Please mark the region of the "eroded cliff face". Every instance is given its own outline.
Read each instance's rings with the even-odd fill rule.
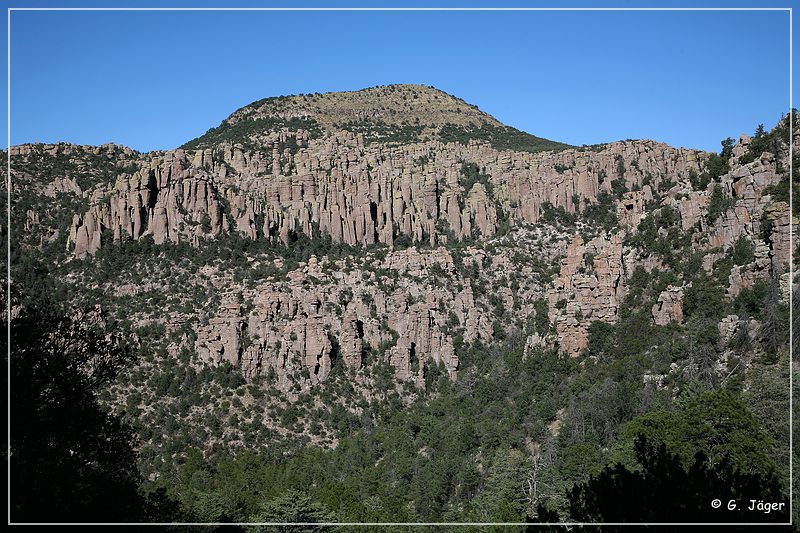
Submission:
[[[738,165],[738,157],[749,144],[749,138],[743,135],[741,140],[734,148],[731,160],[732,169],[720,178],[719,185],[725,198],[730,198],[730,204],[715,221],[711,222],[701,215],[708,209],[716,183],[709,184],[707,190],[697,193],[691,193],[679,201],[678,206],[684,228],[700,223],[700,231],[694,235],[697,246],[707,249],[719,248],[727,251],[742,235],[758,244],[763,244],[762,233],[762,223],[766,221],[772,225],[770,244],[771,269],[782,270],[788,261],[791,248],[789,237],[790,216],[787,202],[776,202],[767,192],[769,188],[778,184],[782,177],[775,154],[765,152],[754,161],[743,165]],[[784,166],[788,169],[788,153],[780,154]]]
[[[325,380],[335,364],[340,363],[349,371],[360,370],[367,346],[387,346],[386,359],[395,369],[397,378],[402,381],[413,379],[424,383],[424,371],[431,364],[442,365],[453,379],[459,362],[454,350],[452,332],[462,327],[465,340],[490,339],[492,334],[486,315],[476,306],[470,287],[426,287],[424,282],[403,281],[389,286],[379,282],[374,271],[346,271],[343,262],[333,263],[313,257],[307,265],[291,273],[289,281],[261,284],[254,290],[244,292],[240,297],[253,303],[248,311],[239,302],[223,302],[218,315],[199,327],[196,347],[201,357],[213,363],[226,360],[240,367],[247,379],[262,373],[274,376],[280,387],[289,388],[292,384],[290,376],[302,376],[301,386],[308,387]],[[406,276],[418,276],[437,263],[448,278],[455,271],[450,253],[442,248],[423,254],[413,248],[391,254],[373,266],[387,271],[390,278],[401,280]]]
[[[282,278],[266,277],[250,287],[223,277],[213,280],[225,297],[194,329],[193,349],[208,365],[229,362],[241,368],[246,380],[267,375],[282,390],[306,389],[323,383],[338,366],[356,375],[376,352],[393,368],[396,380],[424,386],[426,372],[436,365],[454,380],[460,364],[459,343],[489,342],[519,328],[528,336],[524,353],[550,346],[575,357],[587,347],[592,322],[617,323],[631,276],[638,267],[650,272],[668,269],[662,257],[641,239],[683,239],[705,255],[701,266],[710,275],[742,237],[753,246],[752,258],[731,267],[725,294],[732,299],[761,280],[784,272],[793,248],[789,205],[775,196],[788,164],[788,146],[742,163],[752,141],[744,135],[733,148],[728,170],[702,188],[695,186],[696,178],[708,170],[709,154],[648,141],[617,142],[599,147],[539,152],[500,150],[486,141],[445,142],[421,133],[410,142],[379,142],[362,132],[348,131],[326,114],[322,132],[302,128],[261,131],[240,144],[226,139],[212,146],[140,154],[121,147],[78,147],[63,144],[13,147],[9,155],[26,164],[15,175],[27,183],[43,157],[69,164],[36,191],[51,198],[67,196],[76,200],[65,228],[68,259],[87,259],[113,244],[150,238],[155,244],[186,243],[195,247],[227,236],[292,245],[299,237],[324,238],[365,250],[366,262],[354,267],[341,258],[314,257]],[[678,275],[646,310],[655,325],[681,324],[688,282]],[[26,209],[23,229],[34,232],[45,224],[37,211]],[[537,317],[537,300],[545,303],[547,328],[532,331],[527,325]],[[107,173],[88,181],[77,179],[88,172],[84,160]],[[590,214],[600,208],[616,222],[605,228]],[[563,227],[551,218],[553,211],[578,220]],[[666,209],[675,214],[675,227],[659,227]],[[58,240],[60,229],[50,227],[39,242]],[[251,258],[253,269],[263,262],[278,260]],[[438,132],[436,124],[426,124],[424,131]],[[481,123],[478,115],[461,124]]]
[[[613,323],[617,321],[619,306],[625,293],[623,270],[622,247],[623,238],[621,234],[616,234],[608,238],[598,237],[585,244],[580,235],[574,238],[567,250],[566,256],[561,262],[560,276],[554,280],[552,289],[548,293],[549,315],[555,326],[560,349],[574,356],[588,345],[588,325],[594,321]]]
[[[497,151],[487,144],[430,142],[390,147],[378,144],[364,145],[363,136],[344,131],[316,140],[307,141],[307,132],[299,131],[294,134],[299,151],[248,152],[236,146],[190,151],[178,150],[152,156],[133,174],[86,192],[89,210],[74,217],[69,232],[68,248],[79,258],[96,252],[102,244],[103,229],[115,240],[152,235],[157,245],[166,241],[197,244],[203,239],[234,231],[250,239],[263,238],[288,243],[294,234],[328,235],[335,241],[353,245],[388,244],[401,236],[433,245],[454,238],[492,237],[502,224],[539,222],[545,203],[574,214],[581,205],[596,201],[600,191],[612,191],[612,180],[621,179],[629,189],[644,187],[641,193],[630,193],[620,207],[623,222],[635,227],[645,201],[662,182],[686,179],[690,172],[699,172],[705,154],[648,141],[613,143],[600,151],[572,150],[547,154]],[[470,181],[464,173],[464,164],[473,164],[486,181]],[[286,141],[279,135],[274,144]]]
[[[673,322],[677,323],[681,323],[683,319],[683,301],[684,291],[682,287],[668,286],[659,296],[657,303],[653,306],[651,311],[654,323],[663,326]]]
[[[510,288],[509,278],[534,280],[539,276],[529,262],[529,257],[549,257],[539,251],[545,241],[559,237],[532,232],[515,240],[513,246],[500,244],[492,255],[477,247],[464,247],[457,263],[446,248],[369,252],[358,262],[314,256],[282,279],[257,281],[252,288],[232,287],[223,281],[219,285],[230,288],[213,316],[198,324],[194,348],[202,360],[213,365],[228,362],[240,368],[247,380],[264,375],[283,391],[304,391],[326,381],[337,364],[355,378],[377,356],[390,365],[397,383],[409,382],[424,389],[426,374],[436,366],[454,380],[460,364],[456,346],[475,341],[491,343],[496,337],[495,322],[510,319],[511,312],[525,316],[534,315],[534,302],[544,296],[540,283]]]

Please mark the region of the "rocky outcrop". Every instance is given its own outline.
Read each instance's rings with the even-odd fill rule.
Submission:
[[[623,238],[621,234],[616,234],[607,239],[601,236],[585,244],[580,236],[574,237],[561,264],[560,274],[553,283],[553,287],[548,293],[549,319],[554,322],[561,352],[575,356],[588,345],[588,325],[593,321],[616,323],[618,316],[618,309],[625,292],[623,272],[622,247]]]
[[[743,155],[748,151],[751,140],[748,134],[741,134],[739,140],[734,146],[732,150],[732,156],[730,160],[730,164],[735,165],[738,163],[739,158]]]
[[[724,346],[734,337],[739,327],[747,327],[747,324],[741,324],[738,315],[729,315],[722,318],[718,325],[718,328],[722,345]]]
[[[735,168],[721,179],[721,183],[729,194],[746,206],[751,212],[757,209],[763,194],[766,188],[777,183],[780,179],[776,166],[774,155],[766,151],[760,159],[746,165]]]
[[[218,191],[210,174],[204,170],[189,166],[182,151],[166,153],[164,159],[153,161],[150,167],[118,178],[112,190],[102,188],[91,190],[91,206],[86,214],[74,216],[67,245],[79,257],[96,252],[101,242],[100,236],[103,229],[107,230],[115,242],[125,238],[137,239],[150,234],[156,244],[186,241],[196,245],[200,238],[218,235],[229,230],[228,220],[224,215]]]
[[[68,246],[74,246],[74,253],[76,257],[82,257],[88,254],[93,254],[101,247],[101,227],[92,211],[82,215],[74,215],[73,220],[68,239]]]
[[[770,251],[773,271],[777,273],[781,273],[788,270],[789,259],[793,251],[791,232],[792,225],[798,225],[798,220],[791,215],[787,202],[776,202],[765,209],[765,217],[772,225],[770,237],[771,245]]]
[[[293,384],[292,377],[311,384],[326,380],[337,358],[341,355],[344,363],[351,367],[360,367],[361,357],[360,344],[346,334],[342,335],[344,345],[334,347],[334,337],[329,335],[330,325],[326,320],[319,301],[308,297],[296,298],[292,295],[268,286],[257,295],[253,301],[255,308],[248,316],[243,316],[241,303],[224,303],[215,317],[210,319],[208,325],[198,327],[196,349],[201,358],[213,364],[227,361],[240,368],[246,379],[250,379],[262,373],[276,380],[281,388],[287,389]]]
[[[700,192],[692,191],[687,193],[676,202],[676,206],[680,215],[682,231],[687,231],[698,223],[706,212],[709,200],[709,195],[704,191]]]
[[[766,193],[769,187],[777,185],[783,177],[779,171],[777,160],[785,158],[786,154],[773,154],[765,151],[758,159],[745,165],[738,165],[739,159],[747,150],[751,139],[744,135],[735,147],[730,161],[731,170],[720,178],[720,184],[709,184],[708,190],[698,194],[710,198],[712,188],[720,186],[724,196],[732,199],[733,205],[723,212],[721,216],[710,224],[701,219],[701,228],[705,235],[705,245],[709,248],[719,248],[726,250],[741,237],[745,237],[756,242],[763,231],[762,224],[765,220],[772,226],[770,239],[772,244],[772,270],[776,272],[783,270],[791,252],[789,229],[791,223],[788,206],[785,202],[775,202]],[[695,200],[691,199],[687,203],[681,202],[681,212],[693,213]],[[699,207],[707,207],[709,199],[705,199],[705,206],[698,202]],[[692,221],[695,217],[689,214],[688,216]]]
[[[683,287],[668,286],[665,290],[660,293],[657,303],[652,308],[651,312],[655,325],[664,326],[670,323],[681,323],[683,319],[683,296],[684,292]]]
[[[151,235],[156,242],[186,242],[197,245],[204,238],[235,231],[249,238],[263,238],[288,242],[294,234],[329,234],[333,240],[353,245],[388,244],[401,237],[433,244],[452,238],[494,235],[504,217],[511,221],[537,223],[546,203],[575,213],[575,197],[583,204],[595,200],[600,191],[610,191],[612,179],[623,179],[630,188],[641,187],[639,191],[628,193],[619,208],[625,222],[635,227],[652,195],[647,179],[655,186],[668,177],[684,177],[699,169],[705,155],[700,152],[674,148],[650,141],[617,142],[598,151],[570,150],[554,153],[501,152],[486,144],[472,141],[466,145],[433,141],[397,146],[365,144],[361,136],[342,130],[318,139],[309,139],[306,131],[294,132],[296,150],[248,151],[237,145],[222,145],[215,149],[156,153],[132,175],[122,174],[111,185],[100,185],[82,194],[89,200],[90,209],[73,220],[68,247],[77,257],[96,252],[95,245],[77,245],[78,234],[87,243],[101,243],[98,236],[105,228],[116,240]],[[467,184],[461,170],[466,162],[476,165],[489,181]],[[290,132],[270,133],[276,147],[285,141]]]
[[[752,287],[757,280],[767,278],[770,274],[771,263],[769,246],[761,240],[754,241],[754,261],[747,265],[734,265],[729,276],[727,293],[731,298],[735,298],[743,290]]]
[[[470,285],[460,291],[413,280],[429,272],[435,263],[446,273],[452,273],[454,268],[451,255],[442,248],[423,253],[413,248],[389,254],[373,267],[391,272],[387,277],[407,280],[391,288],[373,273],[369,277],[360,271],[346,272],[344,263],[329,264],[327,259],[312,259],[298,270],[289,273],[286,281],[265,283],[242,293],[242,301],[226,300],[207,324],[198,326],[195,348],[203,360],[216,364],[226,361],[240,367],[247,380],[259,375],[273,376],[278,387],[288,391],[296,382],[302,388],[312,387],[326,380],[338,363],[348,371],[359,371],[369,349],[377,350],[394,368],[397,380],[414,382],[423,387],[425,373],[434,365],[441,365],[450,378],[454,379],[459,364],[451,331],[455,327],[462,328],[465,340],[490,340],[492,335],[491,319],[474,301]]]
[[[389,355],[389,362],[394,366],[396,375],[399,379],[404,380],[414,377],[419,385],[424,384],[424,374],[426,365],[442,363],[453,380],[458,366],[458,359],[454,351],[452,337],[444,333],[437,322],[438,311],[431,310],[426,303],[421,303],[407,307],[404,313],[393,316],[393,320],[388,321],[390,330],[397,332],[398,338],[396,346],[391,349]]]
[[[240,314],[241,308],[240,304],[232,301],[221,304],[218,315],[208,320],[208,324],[201,324],[198,328],[198,337],[195,348],[204,360],[215,363],[226,361],[236,365],[241,364],[241,346],[240,341],[243,325]]]
[[[541,335],[538,333],[534,333],[527,337],[523,351],[523,357],[527,358],[538,349],[546,348],[546,347],[554,345],[558,341],[550,335]]]
[[[49,197],[54,198],[60,193],[65,193],[70,194],[81,195],[82,191],[80,187],[73,178],[59,177],[54,180],[45,187],[43,191],[44,194]]]
[[[716,248],[729,249],[741,236],[748,236],[753,234],[753,229],[751,213],[745,205],[737,205],[724,212],[722,216],[707,230],[708,240],[707,240],[709,248]]]
[[[641,190],[624,193],[622,200],[617,202],[617,216],[620,224],[626,225],[630,229],[635,230],[644,216],[646,211],[646,205],[653,201],[652,191],[650,185],[645,185]]]

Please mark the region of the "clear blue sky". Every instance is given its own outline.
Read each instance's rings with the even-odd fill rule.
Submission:
[[[539,136],[580,145],[630,138],[650,138],[676,145],[718,151],[720,139],[752,131],[760,122],[771,128],[789,107],[789,14],[783,12],[151,12],[11,12],[12,143],[66,141],[83,144],[121,143],[142,151],[173,148],[213,127],[237,108],[263,97],[286,94],[351,90],[393,82],[430,84],[473,103],[503,122]],[[793,6],[793,2],[710,2],[706,6]],[[608,6],[678,6],[679,2],[620,2]],[[71,5],[90,6],[149,5],[141,2],[112,3],[88,1]],[[412,6],[412,2],[352,2],[343,5]],[[483,2],[439,2],[440,6],[501,5],[487,0]],[[226,3],[200,1],[175,5],[213,6]],[[55,2],[24,2],[25,6],[51,5]],[[602,5],[598,1],[557,5]],[[504,6],[538,5],[511,1]],[[240,1],[239,6],[259,5]]]

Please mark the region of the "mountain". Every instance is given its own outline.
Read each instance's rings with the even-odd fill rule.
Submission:
[[[11,158],[12,317],[36,302],[56,300],[66,309],[90,307],[140,348],[141,357],[98,395],[105,408],[134,426],[140,467],[150,489],[161,488],[194,518],[219,508],[238,521],[254,517],[265,500],[295,489],[313,497],[343,521],[520,520],[552,510],[562,519],[572,516],[565,493],[618,460],[633,470],[635,435],[660,438],[685,460],[704,450],[716,460],[728,449],[746,472],[784,477],[788,460],[782,414],[789,404],[780,386],[788,368],[788,313],[790,228],[797,214],[789,211],[789,121],[723,143],[719,155],[642,139],[575,148],[510,129],[475,107],[428,86],[398,85],[349,92],[268,98],[243,107],[207,133],[175,150],[140,153],[118,145],[82,146],[63,144],[14,146],[2,156]],[[745,413],[723,435],[701,409],[703,405]],[[532,475],[543,475],[548,489],[540,494],[525,492]],[[698,438],[688,445],[665,428],[684,426]]]
[[[257,101],[236,111],[216,128],[182,146],[186,149],[206,148],[227,141],[241,144],[246,147],[270,149],[276,141],[275,134],[281,131],[295,132],[301,130],[303,135],[312,139],[345,130],[359,135],[365,142],[398,143],[423,140],[436,140],[465,143],[470,139],[486,140],[498,148],[528,151],[557,150],[570,147],[565,144],[547,140],[504,125],[478,108],[433,87],[407,84],[375,87],[353,92],[320,93],[268,98]]]

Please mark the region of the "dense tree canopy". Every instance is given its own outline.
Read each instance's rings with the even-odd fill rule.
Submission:
[[[95,322],[100,318],[91,311],[81,313],[72,318],[58,315],[54,310],[39,306],[23,308],[12,324],[11,349],[11,435],[12,519],[22,521],[125,521],[137,517],[141,510],[138,494],[139,481],[132,444],[135,440],[131,431],[120,420],[101,410],[95,396],[96,390],[114,378],[122,365],[130,360],[133,351],[118,337],[109,334]]]
[[[652,523],[698,522],[785,522],[788,518],[788,503],[777,478],[773,474],[748,473],[736,468],[727,458],[712,464],[702,451],[697,452],[691,465],[687,467],[679,455],[671,453],[665,444],[657,444],[640,435],[635,442],[636,459],[641,465],[640,469],[630,470],[619,463],[608,466],[587,482],[573,487],[570,496],[570,514],[577,520],[588,522],[629,522]],[[755,509],[750,511],[751,501],[759,502],[783,503],[780,509],[766,513]],[[711,504],[716,498],[725,503],[717,507]],[[735,508],[728,506],[733,500]]]

